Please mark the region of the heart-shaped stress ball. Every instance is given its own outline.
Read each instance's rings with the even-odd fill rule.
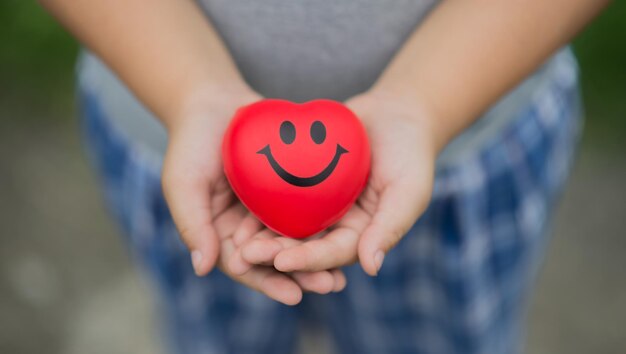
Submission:
[[[267,99],[242,107],[235,114],[225,134],[222,148],[224,171],[235,193],[246,207],[269,228],[282,235],[294,238],[304,238],[322,231],[340,219],[350,208],[366,185],[370,167],[370,147],[365,129],[356,115],[341,103],[329,100],[317,100],[299,104],[283,100]]]

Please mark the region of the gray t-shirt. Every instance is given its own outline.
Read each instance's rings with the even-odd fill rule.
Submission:
[[[354,0],[346,1],[324,0],[200,0],[199,4],[224,41],[242,74],[250,86],[265,97],[290,99],[299,102],[319,98],[344,100],[371,87],[397,51],[437,2],[433,0]],[[144,149],[162,158],[167,142],[166,131],[103,63],[86,51],[78,66],[80,87],[98,98],[107,116],[120,132],[126,135]],[[471,127],[453,141],[440,156],[439,163],[453,162],[499,131],[521,106],[528,103],[532,94],[550,77],[549,72],[565,62],[572,62],[567,52],[563,52],[549,61],[546,65],[505,97]]]

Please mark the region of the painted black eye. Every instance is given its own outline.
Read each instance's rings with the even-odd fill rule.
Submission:
[[[319,121],[315,121],[311,126],[310,132],[312,140],[317,144],[320,144],[324,142],[326,137],[326,129],[323,123]]]
[[[289,121],[285,121],[281,123],[280,130],[280,136],[282,141],[286,144],[292,144],[295,139],[296,134],[295,127],[293,123]]]

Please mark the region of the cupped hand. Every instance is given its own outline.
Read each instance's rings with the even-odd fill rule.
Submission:
[[[324,270],[313,272],[291,272],[287,274],[279,272],[271,265],[257,265],[234,273],[227,264],[238,264],[230,259],[241,253],[233,240],[234,233],[241,225],[241,230],[250,230],[263,232],[264,228],[257,224],[248,222],[248,212],[235,196],[223,172],[221,157],[221,147],[222,137],[237,108],[262,98],[250,90],[237,90],[228,92],[224,90],[210,95],[205,95],[191,104],[180,116],[168,125],[169,142],[163,168],[162,179],[164,193],[175,224],[183,241],[190,250],[193,267],[197,275],[204,276],[216,265],[231,278],[276,300],[288,304],[296,304],[301,300],[303,290],[324,293],[343,288],[346,279],[339,270]],[[243,242],[252,232],[244,233],[238,238]]]
[[[376,275],[382,265],[385,256],[407,232],[426,208],[431,198],[436,154],[436,148],[430,123],[431,116],[416,103],[380,93],[364,93],[344,103],[360,117],[368,132],[372,151],[372,170],[367,186],[355,204],[342,219],[323,236],[301,241],[272,236],[266,231],[251,236],[242,246],[239,257],[249,264],[264,264],[273,263],[276,269],[284,272],[303,271],[317,271],[336,268],[354,263],[358,260],[367,274]]]

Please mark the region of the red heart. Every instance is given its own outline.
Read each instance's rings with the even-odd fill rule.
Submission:
[[[235,193],[246,207],[269,228],[282,235],[294,238],[304,238],[323,230],[339,220],[350,208],[366,184],[370,168],[370,148],[365,129],[356,115],[341,103],[329,100],[317,100],[299,104],[283,100],[268,99],[238,109],[225,134],[222,148],[224,171]]]

